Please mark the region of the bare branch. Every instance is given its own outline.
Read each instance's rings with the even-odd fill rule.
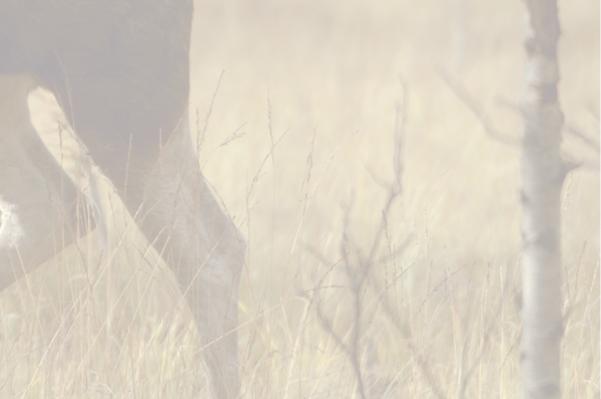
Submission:
[[[519,141],[507,134],[500,131],[496,128],[483,108],[475,99],[463,84],[458,79],[454,78],[447,72],[443,70],[440,70],[439,74],[448,87],[457,97],[472,113],[477,119],[487,134],[497,141],[507,145],[514,146],[519,145]]]
[[[340,247],[341,267],[350,285],[352,321],[347,341],[335,329],[320,303],[316,306],[318,319],[323,329],[346,355],[354,371],[358,386],[358,395],[362,398],[366,398],[365,370],[362,369],[361,357],[363,352],[362,347],[367,344],[366,330],[373,320],[376,312],[367,311],[366,295],[370,289],[376,293],[376,304],[381,304],[386,317],[400,334],[412,355],[420,371],[437,398],[442,399],[446,397],[439,383],[423,355],[414,344],[411,332],[391,305],[387,295],[389,287],[382,289],[373,272],[374,266],[382,263],[403,252],[410,241],[408,237],[396,252],[391,250],[385,257],[379,256],[383,239],[390,243],[389,219],[395,204],[402,192],[402,176],[403,172],[402,155],[407,100],[406,91],[403,89],[403,99],[395,105],[395,120],[392,159],[393,178],[390,184],[370,173],[378,185],[388,191],[379,218],[379,223],[370,244],[366,255],[362,255],[359,249],[352,241],[350,235],[351,225],[350,218],[352,203],[344,207],[343,226]],[[322,263],[333,264],[323,256],[313,251],[313,255]],[[324,278],[319,280],[318,287],[322,288]],[[377,359],[371,359],[370,364],[377,363]],[[394,279],[401,278],[402,273]]]
[[[599,149],[600,144],[597,138],[590,136],[586,134],[581,130],[570,124],[565,125],[565,132],[579,139],[586,144],[588,148],[589,148],[598,154],[600,153],[600,147]]]

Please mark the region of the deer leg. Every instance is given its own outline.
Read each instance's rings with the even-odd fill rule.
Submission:
[[[146,186],[140,224],[148,237],[155,245],[172,269],[196,321],[203,345],[203,354],[210,376],[213,397],[217,399],[228,399],[237,397],[240,389],[237,338],[239,277],[244,260],[245,246],[238,230],[220,206],[201,173],[188,130],[184,128],[174,133],[164,148]]]
[[[75,206],[78,192],[46,148],[31,124],[27,100],[27,95],[34,85],[31,79],[25,76],[0,76],[0,290],[4,288],[58,252],[74,238]]]

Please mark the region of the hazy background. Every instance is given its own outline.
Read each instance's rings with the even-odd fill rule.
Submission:
[[[395,102],[403,98],[402,82],[409,102],[404,153],[405,190],[394,229],[400,234],[427,235],[428,254],[423,239],[410,258],[442,264],[502,262],[515,258],[519,237],[517,196],[519,149],[491,140],[470,110],[459,100],[440,76],[441,69],[460,80],[478,101],[498,130],[519,140],[522,121],[512,106],[520,106],[525,69],[522,45],[526,22],[521,2],[500,5],[477,1],[421,2],[419,6],[393,2],[346,2],[343,8],[336,2],[296,2],[224,3],[198,3],[192,59],[192,106],[199,111],[201,127],[221,70],[224,74],[207,131],[203,159],[204,169],[233,214],[244,224],[247,188],[270,148],[269,119],[274,137],[289,132],[274,151],[275,172],[268,163],[253,193],[251,235],[276,239],[253,239],[250,262],[259,277],[262,266],[275,266],[270,274],[290,275],[285,265],[300,223],[299,239],[321,246],[338,228],[340,206],[354,190],[357,234],[369,234],[385,193],[371,180],[368,169],[383,179],[391,179],[392,141]],[[561,97],[568,123],[596,134],[594,116],[598,107],[599,68],[597,4],[582,2],[560,7],[564,32],[560,53],[562,70]],[[564,232],[568,263],[570,252],[578,252],[583,240],[589,240],[594,255],[598,236],[598,174],[578,171],[567,182]],[[596,156],[571,137],[566,138],[566,148],[574,159]],[[307,172],[306,160],[315,136],[311,184],[303,185]],[[238,129],[246,135],[227,146],[217,147]],[[304,201],[308,206],[301,223]]]
[[[352,202],[348,232],[355,246],[366,250],[377,228],[386,192],[377,182],[392,180],[392,148],[396,103],[405,104],[403,195],[390,217],[387,245],[393,249],[408,241],[404,251],[378,266],[379,276],[387,283],[391,297],[411,332],[413,346],[424,355],[448,398],[459,397],[461,382],[470,375],[465,397],[517,398],[519,319],[519,142],[522,126],[518,110],[524,84],[526,15],[523,3],[468,0],[436,1],[197,1],[191,53],[191,120],[194,133],[203,136],[200,162],[207,177],[249,242],[242,287],[240,343],[245,398],[346,398],[355,395],[354,380],[345,355],[318,322],[304,293],[317,286],[317,280],[339,256],[344,208]],[[106,287],[91,290],[77,278],[85,264],[96,265],[93,249],[83,259],[72,250],[61,257],[59,267],[43,268],[28,281],[0,295],[3,318],[0,345],[0,397],[85,397],[150,398],[195,397],[206,385],[193,329],[176,295],[151,282],[168,273],[150,266],[124,244],[110,266]],[[563,360],[565,397],[599,397],[599,166],[570,173],[564,187],[563,218],[564,275],[567,317]],[[563,34],[560,45],[561,77],[560,96],[567,124],[599,142],[599,2],[581,0],[559,2]],[[363,336],[373,397],[430,397],[432,393],[405,341],[377,313]],[[517,142],[509,145],[493,139],[476,116],[445,82],[444,75],[462,83],[498,131]],[[324,305],[342,336],[348,326],[348,300],[344,288],[324,293]],[[565,156],[598,166],[599,150],[566,133]],[[328,276],[332,283],[343,284],[336,270]]]

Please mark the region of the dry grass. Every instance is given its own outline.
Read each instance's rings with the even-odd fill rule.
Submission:
[[[518,397],[519,269],[518,148],[493,140],[470,109],[441,78],[441,69],[462,83],[498,131],[519,140],[520,120],[513,107],[520,102],[523,67],[524,10],[519,1],[382,2],[264,2],[207,1],[197,4],[192,60],[192,123],[202,135],[201,165],[250,243],[242,286],[240,341],[244,398],[359,398],[353,364],[338,341],[352,342],[353,297],[340,252],[342,236],[347,236],[352,256],[366,252],[378,232],[387,192],[381,183],[392,181],[395,104],[407,94],[403,153],[403,193],[391,210],[373,274],[400,319],[392,322],[377,291],[368,290],[362,298],[364,315],[358,353],[368,397],[434,397],[433,383],[425,377],[422,358],[443,396],[449,398]],[[0,398],[201,398],[207,387],[196,334],[183,304],[168,281],[170,276],[155,254],[131,236],[102,258],[91,235],[0,296]],[[564,397],[599,398],[599,172],[583,169],[570,174],[564,190],[563,233],[566,325],[563,354]],[[569,125],[599,141],[599,4],[593,0],[561,2],[563,28],[561,97]],[[573,134],[566,134],[565,149],[569,157],[598,163],[598,145],[592,148]],[[330,325],[324,327],[316,307],[317,300]]]

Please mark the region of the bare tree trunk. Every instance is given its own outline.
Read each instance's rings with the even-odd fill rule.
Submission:
[[[560,266],[561,260],[560,207],[562,186],[567,169],[560,156],[561,135],[563,116],[558,100],[557,88],[559,79],[559,72],[557,56],[557,46],[560,33],[557,4],[557,0],[525,0],[529,15],[530,31],[525,44],[527,55],[527,88],[524,112],[525,128],[523,141],[521,198],[523,215],[522,228],[522,257],[523,291],[521,361],[523,384],[523,395],[524,399],[559,398],[561,394],[560,379],[560,348],[562,333],[562,307]]]

